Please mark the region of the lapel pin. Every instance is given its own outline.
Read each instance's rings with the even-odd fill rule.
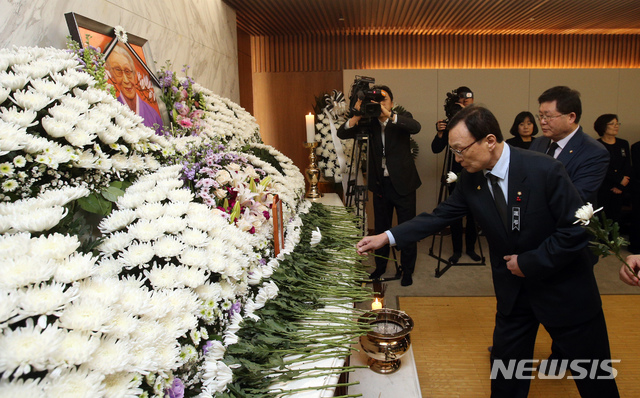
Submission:
[[[522,198],[521,197],[522,193],[523,192],[519,191],[518,190],[516,200],[517,202],[521,202]]]
[[[481,190],[481,186],[479,184],[477,187],[477,190]]]
[[[573,150],[570,150],[569,152],[570,154],[573,153]]]

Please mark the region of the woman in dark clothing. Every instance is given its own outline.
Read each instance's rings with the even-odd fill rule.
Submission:
[[[617,115],[613,114],[603,114],[597,118],[594,124],[594,129],[601,138],[597,140],[602,143],[610,154],[610,162],[606,176],[598,192],[598,205],[603,207],[607,217],[619,223],[623,202],[623,195],[630,180],[631,170],[630,151],[628,141],[616,137],[618,133],[620,124]]]
[[[535,138],[532,137],[537,134],[538,130],[533,114],[527,111],[523,111],[517,115],[511,128],[510,132],[514,137],[506,140],[506,142],[512,146],[521,148],[528,149]]]

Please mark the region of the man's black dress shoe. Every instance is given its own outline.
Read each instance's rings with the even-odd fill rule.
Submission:
[[[403,274],[401,281],[401,286],[408,286],[412,285],[413,282],[412,277],[410,274]]]
[[[384,275],[385,271],[386,270],[381,270],[377,269],[372,273],[371,273],[369,277],[373,280],[377,280],[381,278]]]
[[[469,250],[465,253],[474,261],[480,261],[481,259],[481,257],[473,250]]]
[[[459,261],[461,257],[461,253],[459,252],[454,252],[454,254],[448,259],[449,263],[454,264],[455,264]]]

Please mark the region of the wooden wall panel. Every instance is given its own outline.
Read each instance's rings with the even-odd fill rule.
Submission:
[[[303,144],[306,140],[305,115],[312,111],[316,96],[334,89],[340,89],[343,84],[343,77],[342,72],[292,72],[288,73],[257,73],[253,74],[254,106],[254,114],[260,127],[261,135],[264,142],[274,147],[292,160],[303,173],[308,163],[308,150],[304,148]]]
[[[271,72],[335,71],[347,69],[432,69],[485,68],[640,68],[640,35],[607,35],[603,34],[581,35],[411,35],[392,34],[382,35],[373,33],[355,35],[341,34],[282,36],[252,36],[253,62],[253,72]]]

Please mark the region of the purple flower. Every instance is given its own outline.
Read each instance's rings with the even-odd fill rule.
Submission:
[[[166,391],[165,397],[172,398],[184,398],[184,385],[182,381],[178,378],[176,377],[173,381],[172,386],[168,389]]]
[[[204,354],[208,354],[207,353],[211,348],[213,346],[213,342],[210,340],[208,340],[205,344],[202,349]]]
[[[231,315],[232,317],[235,313],[239,313],[241,309],[241,303],[238,301],[236,301],[229,310],[230,317]]]

